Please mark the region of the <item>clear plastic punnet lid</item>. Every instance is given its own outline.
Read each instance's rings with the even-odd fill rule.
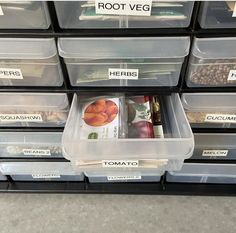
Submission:
[[[220,38],[195,38],[194,41],[192,50],[192,54],[196,57],[203,59],[225,59],[236,58],[236,37],[224,37]]]
[[[26,109],[31,110],[50,110],[50,111],[54,110],[58,111],[67,109],[69,107],[69,103],[68,99],[67,94],[63,93],[0,93],[0,111],[1,109],[8,110],[22,110]]]
[[[56,44],[53,38],[36,39],[34,38],[0,38],[0,59],[48,59],[56,55],[57,51]]]
[[[193,111],[198,110],[204,110],[209,111],[213,110],[220,111],[235,111],[236,109],[236,93],[184,93],[182,96],[182,103],[185,110]]]
[[[60,38],[58,41],[58,48],[60,56],[64,58],[71,58],[108,59],[114,59],[118,58],[123,59],[146,58],[181,58],[186,56],[189,52],[190,41],[189,37],[144,37],[130,38],[132,37],[124,38],[117,38]]]

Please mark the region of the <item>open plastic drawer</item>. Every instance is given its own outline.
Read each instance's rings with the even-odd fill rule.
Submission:
[[[88,178],[90,183],[107,183],[126,182],[160,182],[161,176],[163,174],[161,174],[155,170],[151,170],[147,171],[143,171],[127,172],[122,171],[120,173],[119,171],[115,172],[96,171],[92,172],[86,172],[85,174]]]
[[[217,87],[232,86],[236,86],[236,37],[222,37],[218,38],[195,38],[193,43],[193,47],[191,53],[187,76],[187,86],[192,87]]]
[[[83,181],[84,177],[83,173],[79,173],[74,170],[69,162],[4,162],[0,164],[0,171],[5,175],[10,175],[13,180],[18,181]]]
[[[182,96],[182,103],[184,108],[186,112],[187,117],[192,128],[236,128],[236,107],[235,103],[236,99],[236,93],[184,93]]]
[[[180,170],[184,159],[191,157],[193,151],[194,145],[193,135],[185,114],[178,93],[163,97],[164,124],[168,129],[168,136],[165,138],[132,139],[127,138],[107,139],[81,139],[79,131],[80,129],[80,114],[79,106],[80,98],[75,94],[70,112],[63,135],[62,144],[64,157],[68,159],[80,169],[84,171],[92,170],[100,168],[103,170],[113,170],[122,168],[122,170],[141,170],[150,169],[150,167],[157,169],[158,172],[162,172],[165,170]],[[89,162],[79,166],[77,161],[86,161]]]
[[[189,26],[193,7],[194,1],[173,1],[169,2],[163,1],[153,1],[152,3],[151,16],[132,16],[114,15],[110,14],[108,15],[96,14],[95,9],[95,0],[92,1],[69,1],[55,2],[56,9],[59,22],[61,28],[73,28],[77,29],[82,28],[84,29],[89,28],[184,28]]]
[[[185,56],[188,55],[190,43],[189,37],[152,37],[146,38],[142,37],[130,38],[116,38],[60,38],[58,42],[59,54],[63,57],[66,64],[70,80],[72,86],[176,86],[178,83],[181,69]]]
[[[4,157],[17,158],[21,157],[34,158],[42,157],[43,158],[52,158],[63,157],[62,152],[61,144],[62,132],[0,132],[0,157]]]
[[[167,175],[167,181],[170,182],[191,183],[217,183],[232,184],[236,184],[236,164],[213,164],[189,163],[185,163],[181,171],[172,172],[168,172]]]
[[[0,86],[61,86],[63,83],[63,78],[56,46],[55,40],[52,38],[37,39],[33,38],[0,38]],[[0,23],[1,21],[1,15],[0,17]]]
[[[0,28],[3,29],[45,29],[49,28],[50,24],[50,19],[48,10],[47,6],[47,2],[41,1],[12,1],[6,0],[4,1],[0,1]]]
[[[232,133],[203,133],[205,134],[199,133],[195,133],[197,134],[194,134],[195,143],[195,147],[193,155],[190,159],[205,159],[210,160],[208,159],[221,160],[236,160],[236,134]]]
[[[201,27],[204,28],[236,28],[236,20],[235,1],[202,1],[201,4],[199,15],[199,22]]]
[[[65,124],[69,110],[69,104],[67,95],[63,93],[0,93],[0,127],[61,127]]]

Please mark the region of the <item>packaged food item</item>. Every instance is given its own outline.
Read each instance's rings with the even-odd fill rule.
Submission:
[[[120,97],[113,97],[105,96],[103,97],[98,97],[86,99],[82,102],[80,110],[81,114],[80,127],[80,139],[110,139],[114,138],[115,139],[119,138],[120,132]]]
[[[161,108],[160,100],[157,96],[153,96],[152,99],[152,106],[151,104],[152,110],[152,117],[153,123],[154,137],[157,138],[164,138],[164,135],[162,123]]]
[[[128,138],[154,138],[154,134],[152,118],[151,109],[151,97],[149,96],[135,96],[133,97],[127,97],[126,100],[128,119]]]

